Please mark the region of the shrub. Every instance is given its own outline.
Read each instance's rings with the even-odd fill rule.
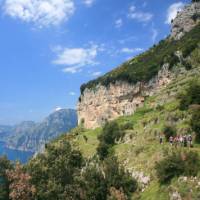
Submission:
[[[135,192],[137,188],[137,181],[133,178],[131,176],[128,172],[126,172],[124,168],[118,164],[117,158],[112,156],[105,159],[104,164],[104,171],[107,183],[107,187],[109,188],[114,187],[118,190],[123,189],[123,192],[128,196],[126,197],[130,197],[131,193]]]
[[[169,141],[169,139],[171,136],[175,136],[176,135],[176,131],[175,127],[174,127],[171,125],[165,125],[164,129],[163,127],[163,132],[167,141]]]
[[[90,163],[89,165],[85,170],[82,175],[82,180],[78,183],[80,183],[80,186],[83,190],[84,198],[81,199],[101,200],[105,200],[110,196],[112,196],[116,194],[120,194],[127,199],[131,199],[131,194],[136,191],[137,187],[137,181],[131,177],[129,173],[126,172],[124,168],[120,166],[117,160],[117,158],[112,156],[107,158],[102,162],[94,161],[92,161],[96,163]],[[115,190],[114,194],[113,193],[113,189]]]
[[[156,164],[155,168],[157,173],[158,178],[161,184],[165,184],[170,182],[174,177],[178,177],[182,175],[189,176],[196,176],[198,173],[200,169],[200,162],[199,155],[195,152],[183,152],[179,151],[177,152],[173,151],[171,155],[169,155],[165,158]]]
[[[195,104],[200,104],[200,83],[199,79],[193,79],[190,83],[188,88],[184,91],[185,92],[181,94],[180,93],[178,97],[180,101],[180,108],[181,110],[185,110],[189,108],[190,105]]]
[[[186,70],[191,70],[192,68],[191,62],[190,64],[188,61],[183,61],[183,64]]]
[[[124,134],[122,130],[120,128],[117,122],[113,121],[114,122],[107,122],[103,128],[101,135],[98,138],[100,142],[98,147],[97,149],[97,153],[99,156],[102,161],[105,157],[107,157],[109,153],[109,149],[115,144],[115,141],[120,139]]]
[[[109,148],[112,146],[107,144],[104,142],[100,142],[99,146],[97,148],[97,153],[99,156],[100,160],[102,160],[107,157],[109,153]]]
[[[124,130],[128,130],[133,129],[133,124],[130,120],[129,122],[127,122],[122,125],[121,124],[121,129]]]
[[[111,145],[115,144],[115,141],[120,139],[123,135],[123,132],[121,131],[119,126],[117,122],[113,121],[111,122],[107,122],[103,128],[102,134],[99,136],[99,140],[102,141],[103,141],[107,144]]]
[[[12,169],[13,166],[11,164],[9,160],[5,157],[0,157],[0,200],[9,200],[9,183],[8,178],[6,174],[6,171]]]
[[[197,143],[200,143],[200,105],[194,105],[196,106],[192,106],[192,117],[190,123],[192,130],[195,132],[196,136],[195,138]]]

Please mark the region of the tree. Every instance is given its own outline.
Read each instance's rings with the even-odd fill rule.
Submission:
[[[200,143],[200,105],[194,105],[191,107],[192,113],[192,117],[190,123],[192,129],[195,133],[196,135],[195,139],[197,143]]]
[[[28,173],[24,172],[23,168],[18,162],[15,167],[16,168],[12,170],[8,170],[6,173],[10,182],[10,187],[9,185],[10,192],[9,196],[11,200],[33,200],[35,195],[36,191],[35,187],[30,183],[31,177]]]
[[[6,174],[6,171],[12,169],[12,165],[9,160],[5,157],[0,157],[0,200],[9,200],[9,183],[8,178]]]
[[[101,160],[102,160],[107,157],[112,146],[115,144],[116,140],[118,140],[122,137],[124,133],[123,132],[120,128],[117,122],[113,121],[111,122],[107,122],[104,126],[101,134],[98,138],[100,142],[99,141],[99,145],[97,149],[97,153],[99,156]]]
[[[47,200],[53,200],[57,199],[61,200],[65,200],[69,187],[71,190],[70,186],[74,184],[74,179],[81,173],[81,169],[84,165],[84,160],[81,153],[77,150],[72,149],[71,144],[66,141],[59,141],[55,144],[48,144],[44,154],[39,155],[28,164],[27,169],[30,174],[32,178],[32,183],[36,186],[37,194],[37,199]]]

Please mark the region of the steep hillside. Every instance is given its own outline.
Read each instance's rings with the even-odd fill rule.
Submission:
[[[162,89],[155,95],[146,99],[143,107],[137,109],[133,115],[121,117],[115,120],[120,127],[125,131],[125,136],[114,145],[112,149],[120,162],[139,182],[140,188],[137,193],[133,194],[133,199],[150,200],[160,199],[164,200],[173,199],[188,199],[188,195],[192,199],[196,200],[199,199],[200,184],[200,177],[188,177],[174,178],[170,184],[164,185],[160,185],[156,173],[155,167],[156,163],[163,159],[166,155],[175,150],[176,151],[185,150],[189,152],[196,152],[200,155],[200,146],[196,143],[192,149],[181,147],[176,148],[171,146],[166,140],[163,145],[159,145],[159,136],[163,134],[164,127],[169,124],[175,127],[177,135],[191,134],[192,133],[190,125],[191,113],[188,111],[182,111],[179,107],[180,102],[178,99],[179,94],[183,93],[193,79],[200,81],[200,49],[198,48],[192,53],[191,58],[193,63],[196,67],[188,71],[183,68],[185,67],[176,67],[173,69],[174,73],[171,83],[166,87]],[[99,142],[98,138],[102,132],[102,128],[98,128],[94,130],[87,130],[80,126],[72,131],[69,135],[62,135],[54,144],[58,144],[62,141],[70,141],[72,145],[81,151],[86,158],[92,158],[96,153]],[[178,197],[171,197],[174,196],[178,195]]]
[[[77,107],[79,124],[84,121],[86,128],[95,128],[103,125],[108,120],[113,120],[120,116],[133,114],[138,107],[143,106],[144,100],[145,98],[154,94],[161,88],[166,85],[171,81],[171,69],[180,63],[187,68],[191,66],[188,60],[190,54],[194,49],[198,47],[200,39],[200,27],[199,23],[200,3],[198,2],[190,5],[186,6],[184,10],[178,14],[172,25],[172,35],[155,45],[144,53],[126,62],[119,67],[99,78],[82,85],[81,88],[81,94]],[[180,37],[176,38],[177,34]]]
[[[63,109],[53,113],[40,123],[28,122],[24,122],[20,124],[13,127],[10,131],[11,131],[5,139],[6,143],[9,148],[12,148],[25,151],[30,151],[34,152],[39,151],[44,148],[44,145],[48,142],[57,137],[61,134],[68,131],[73,128],[77,125],[77,118],[76,111],[71,109]]]

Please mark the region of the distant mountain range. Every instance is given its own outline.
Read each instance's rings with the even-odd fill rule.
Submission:
[[[2,141],[6,143],[7,147],[14,149],[26,151],[36,152],[40,151],[44,148],[45,144],[62,134],[67,132],[71,129],[77,126],[77,115],[76,110],[70,109],[61,109],[51,114],[40,123],[36,123],[32,121],[26,121],[14,126],[0,126],[0,141]]]

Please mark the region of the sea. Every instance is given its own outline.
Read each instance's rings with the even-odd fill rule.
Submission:
[[[20,161],[20,163],[24,164],[28,162],[28,160],[35,154],[31,152],[30,152],[15,150],[7,148],[4,142],[0,142],[0,156],[5,156],[3,155],[7,156],[8,159],[15,162],[16,161]]]

